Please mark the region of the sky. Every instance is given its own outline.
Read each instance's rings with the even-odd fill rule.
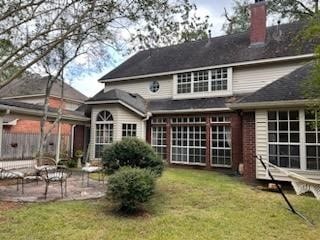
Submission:
[[[209,15],[211,24],[212,23],[213,27],[211,28],[212,36],[218,36],[223,34],[222,30],[222,26],[224,22],[224,16],[223,18],[224,8],[230,11],[232,4],[232,0],[189,0],[196,4],[198,8],[198,15],[203,17]],[[126,59],[120,57],[116,63],[107,67],[100,72],[92,73],[90,75],[86,75],[80,78],[71,81],[70,84],[75,88],[80,91],[87,96],[90,97],[94,95],[98,92],[103,89],[103,84],[99,83],[98,79],[113,69],[118,65]]]

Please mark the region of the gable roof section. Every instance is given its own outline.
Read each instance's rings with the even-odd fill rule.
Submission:
[[[47,77],[43,77],[37,74],[31,74],[29,73],[24,76],[20,78],[15,79],[1,88],[0,91],[0,98],[12,98],[24,96],[27,97],[27,96],[44,95],[46,87],[47,81]],[[64,94],[65,98],[80,102],[83,102],[88,98],[65,82],[64,84]],[[53,84],[51,92],[51,96],[55,96],[59,97],[61,94],[61,85],[59,81]]]
[[[107,92],[104,92],[104,90],[101,91],[93,97],[87,100],[86,103],[89,104],[98,104],[106,102],[107,103],[119,103],[123,105],[128,108],[133,108],[130,110],[135,110],[142,114],[139,115],[145,115],[147,112],[147,104],[144,98],[143,98],[138,94],[133,94],[117,89],[113,89]]]
[[[276,58],[289,57],[313,53],[314,43],[309,42],[298,45],[302,47],[298,51],[294,40],[300,30],[304,28],[304,23],[300,22],[296,22],[279,26],[281,34],[279,38],[278,26],[273,26],[268,28],[267,42],[264,46],[256,46],[250,47],[249,32],[235,34],[212,38],[207,40],[194,41],[167,47],[152,49],[139,52],[116,68],[101,78],[100,81],[106,81],[110,80],[168,72],[205,67],[236,63],[259,60]]]
[[[260,106],[262,104],[269,103],[271,104],[277,102],[291,102],[295,101],[296,103],[304,101],[306,99],[303,93],[303,83],[307,80],[311,73],[314,66],[313,62],[310,62],[294,71],[264,87],[257,91],[252,94],[242,98],[236,103],[231,105],[231,108],[235,108]]]

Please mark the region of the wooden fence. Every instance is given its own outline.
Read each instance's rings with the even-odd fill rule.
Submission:
[[[34,158],[37,152],[38,146],[39,144],[40,134],[32,133],[12,133],[7,131],[3,131],[2,140],[2,153],[1,160],[29,160]],[[50,154],[55,155],[56,150],[57,138],[57,134],[53,134],[48,137],[47,143],[44,147],[44,151]],[[60,153],[67,154],[70,156],[70,135],[61,135]]]

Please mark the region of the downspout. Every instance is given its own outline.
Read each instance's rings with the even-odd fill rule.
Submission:
[[[2,159],[2,146],[3,130],[3,117],[9,114],[10,114],[10,110],[8,108],[3,115],[1,113],[0,118],[0,159]]]
[[[142,122],[145,122],[149,120],[152,115],[152,113],[151,112],[147,112],[146,116],[143,120],[142,118]],[[147,130],[146,127],[147,129],[147,124],[145,124],[145,137],[147,140]],[[142,130],[141,134],[143,135],[143,128],[141,128],[141,132]]]
[[[72,159],[74,156],[74,132],[76,125],[72,125],[71,132],[71,141],[70,145],[71,143],[70,150],[71,152],[70,155]]]

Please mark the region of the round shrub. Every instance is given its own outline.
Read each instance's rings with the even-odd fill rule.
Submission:
[[[120,210],[127,213],[134,212],[138,208],[140,204],[147,202],[153,194],[155,186],[155,176],[150,170],[138,168],[124,167],[121,168],[108,179],[108,187],[107,194],[112,200],[120,205]]]
[[[113,144],[107,147],[104,151],[102,159],[103,163],[109,172],[112,173],[121,167],[126,166],[144,168],[151,170],[155,175],[160,176],[164,168],[164,164],[160,157],[156,153],[151,146],[143,141],[136,138],[126,138],[121,141]]]

